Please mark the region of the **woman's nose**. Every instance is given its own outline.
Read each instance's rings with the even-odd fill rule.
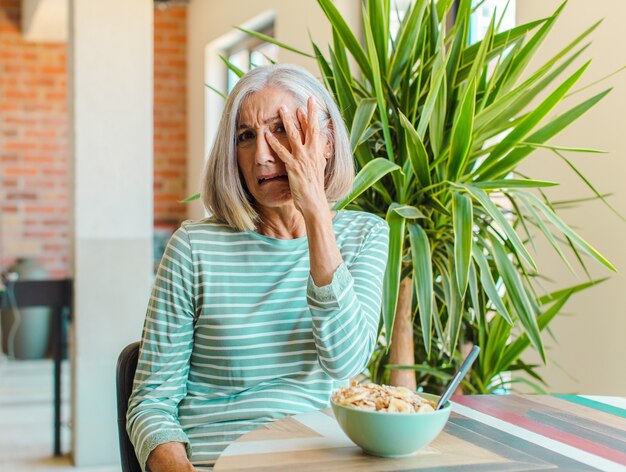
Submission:
[[[263,164],[272,163],[277,159],[275,152],[271,147],[262,133],[259,133],[256,140],[255,147],[255,160],[257,164]]]

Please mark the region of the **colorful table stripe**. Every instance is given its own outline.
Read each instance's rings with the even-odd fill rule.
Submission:
[[[597,470],[626,472],[626,411],[620,405],[626,405],[626,399],[615,397],[584,397],[568,395],[536,396],[502,395],[458,396],[453,398],[453,412],[444,430],[433,443],[413,456],[394,459],[386,459],[366,455],[345,436],[328,410],[314,412],[293,416],[262,427],[243,436],[225,450],[215,466],[216,471],[248,470],[263,471],[320,471],[335,470],[384,471],[388,470],[449,471],[493,471],[550,470],[585,471]]]
[[[571,395],[553,395],[558,398],[559,398],[575,403],[586,406],[606,412],[612,414],[626,418],[626,409],[617,407],[606,403],[583,396]]]

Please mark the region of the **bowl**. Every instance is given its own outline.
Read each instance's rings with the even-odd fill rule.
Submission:
[[[335,417],[341,428],[350,439],[365,452],[372,455],[384,457],[400,457],[414,454],[432,442],[443,429],[449,417],[451,410],[451,405],[449,401],[442,409],[430,412],[416,413],[394,413],[370,411],[349,406],[340,405],[331,400],[331,406]],[[435,403],[439,400],[439,396],[430,394],[419,393],[420,396]]]

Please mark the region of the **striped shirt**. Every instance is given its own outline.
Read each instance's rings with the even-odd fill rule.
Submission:
[[[382,282],[387,259],[388,227],[385,221],[369,213],[343,210],[334,215],[333,226],[343,262],[336,270],[329,285],[317,287],[310,276],[308,241],[306,237],[284,240],[267,237],[251,231],[237,231],[208,219],[184,222],[169,241],[157,273],[145,320],[137,370],[127,416],[127,428],[144,471],[148,455],[159,444],[172,441],[185,442],[188,456],[196,468],[210,470],[223,449],[242,434],[263,424],[285,416],[327,407],[331,392],[361,372],[365,367],[374,348],[380,315]]]

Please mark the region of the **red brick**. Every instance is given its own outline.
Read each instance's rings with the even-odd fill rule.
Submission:
[[[37,175],[37,169],[33,168],[8,167],[5,167],[4,171],[5,175],[16,176],[32,176]]]

